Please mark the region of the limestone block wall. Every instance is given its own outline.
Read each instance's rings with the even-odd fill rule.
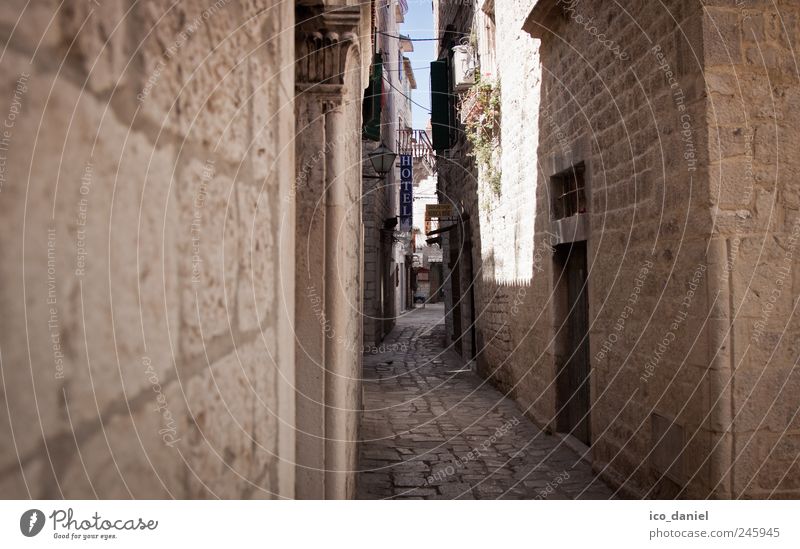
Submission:
[[[208,0],[203,2],[27,2],[12,0],[0,5],[0,38],[5,49],[0,64],[0,115],[4,120],[0,198],[0,299],[1,407],[10,411],[9,421],[0,422],[0,495],[19,498],[293,497],[294,493],[294,335],[294,148],[294,64],[293,3],[285,2]]]
[[[797,398],[800,379],[796,366],[798,358],[798,321],[796,307],[799,290],[797,243],[800,233],[800,184],[797,177],[800,166],[799,128],[800,76],[795,62],[800,6],[793,2],[773,3],[756,1],[735,5],[715,1],[704,11],[703,28],[709,138],[709,196],[714,222],[711,244],[715,271],[714,287],[724,304],[710,311],[715,333],[711,350],[724,349],[713,364],[723,372],[731,407],[724,419],[731,429],[722,442],[732,461],[722,482],[733,497],[798,497],[800,489],[800,403]]]
[[[708,269],[706,251],[711,222],[705,183],[705,107],[702,74],[702,16],[693,2],[674,2],[655,12],[644,2],[629,2],[630,17],[618,17],[611,5],[579,3],[553,7],[555,14],[546,21],[541,52],[543,78],[539,111],[539,141],[540,183],[537,188],[537,245],[555,244],[551,236],[552,175],[583,162],[589,220],[587,268],[590,323],[591,391],[590,428],[594,466],[612,481],[641,495],[697,496],[715,492],[717,478],[709,466],[720,461],[714,441],[714,404],[709,398],[720,380],[709,369],[705,354]],[[541,382],[553,390],[556,369],[561,367],[571,349],[558,349],[558,332],[565,315],[555,306],[560,274],[551,258],[545,260],[550,270],[543,283],[550,286],[549,313],[551,325],[534,356],[544,356]],[[663,434],[653,428],[666,422],[682,443],[684,451],[664,456]],[[552,397],[551,415],[561,405]],[[656,464],[665,462],[669,471],[658,471]]]
[[[404,296],[402,288],[396,285],[395,266],[403,269],[404,254],[399,245],[393,243],[391,231],[383,230],[385,221],[399,214],[399,161],[383,180],[373,179],[364,179],[362,196],[364,229],[364,311],[363,324],[365,345],[373,346],[379,344],[383,337],[394,327],[395,318],[403,312]],[[376,40],[378,50],[383,54],[383,91],[384,97],[381,114],[381,143],[396,152],[398,139],[398,119],[408,100],[401,93],[403,86],[398,77],[400,68],[398,61],[401,46],[399,39],[401,21],[397,18],[398,5],[395,1],[375,4],[375,25],[381,31]],[[365,158],[379,143],[364,141],[363,150]],[[369,161],[364,161],[364,174],[375,175]]]
[[[472,291],[476,305],[481,302],[480,285],[475,284],[476,274],[481,272],[481,236],[479,228],[478,172],[470,153],[470,146],[463,132],[463,128],[457,121],[451,132],[451,149],[445,154],[437,154],[437,165],[438,179],[437,190],[439,202],[453,205],[454,217],[448,221],[440,221],[440,228],[458,224],[458,228],[442,234],[443,266],[443,287],[446,331],[449,345],[459,340],[460,353],[467,360],[472,359],[472,349],[477,349],[481,346],[473,326],[473,299],[469,296]],[[474,14],[474,6],[464,3],[435,0],[433,4],[434,26],[440,32],[437,47],[440,60],[452,56],[451,47],[470,35]],[[458,103],[458,97],[454,94],[453,101]],[[473,343],[473,333],[476,337]]]
[[[755,2],[739,8],[727,3],[668,2],[658,9],[645,2],[627,2],[624,18],[608,3],[542,1],[495,7],[497,76],[502,83],[502,180],[500,196],[481,197],[482,311],[479,315],[480,371],[514,396],[539,423],[554,429],[556,371],[566,360],[558,332],[565,314],[557,305],[560,270],[555,265],[552,246],[561,241],[553,231],[551,177],[571,166],[584,164],[587,189],[591,380],[591,451],[597,472],[634,495],[670,497],[796,497],[798,481],[793,357],[794,249],[796,137],[793,109],[798,80],[788,47],[796,37],[796,7]],[[514,30],[534,4],[534,15],[523,24],[541,43]]]
[[[530,287],[517,295],[519,322],[508,322],[510,313],[501,318],[518,329],[510,338],[516,351],[498,377],[503,387],[511,387],[540,423],[554,429],[558,403],[555,392],[556,373],[572,351],[561,343],[565,313],[558,304],[561,273],[554,260],[553,246],[562,242],[553,230],[551,177],[573,166],[584,165],[589,226],[587,238],[588,260],[589,331],[592,456],[598,472],[637,495],[686,496],[714,493],[717,479],[708,467],[719,459],[714,441],[714,407],[709,398],[720,379],[710,373],[704,353],[708,331],[706,322],[707,245],[711,222],[705,185],[705,109],[701,65],[693,56],[702,54],[702,20],[692,2],[676,2],[654,11],[643,2],[628,2],[629,17],[618,17],[609,3],[555,3],[550,16],[527,28],[540,38],[541,85],[535,69],[530,73],[533,80],[525,102],[538,106],[538,137],[520,142],[537,160],[537,177],[521,177],[537,193],[525,202],[536,217],[516,223],[524,234],[533,226],[534,241],[523,258],[512,263],[531,277]],[[652,428],[665,422],[679,431],[684,451],[664,458],[661,432]],[[670,467],[667,476],[653,464],[666,461]],[[504,41],[498,42],[498,60],[502,57]],[[508,89],[519,85],[503,85],[504,104]]]
[[[449,345],[460,339],[459,352],[466,360],[472,360],[472,349],[480,346],[478,341],[473,342],[474,327],[473,298],[476,305],[481,302],[480,294],[481,288],[476,282],[481,271],[480,239],[481,235],[478,229],[478,173],[472,158],[468,156],[468,145],[462,136],[451,151],[452,158],[439,157],[437,161],[439,203],[452,204],[454,216],[447,220],[440,220],[440,228],[458,227],[442,234],[443,268],[445,304],[446,313],[445,320]]]
[[[478,359],[479,371],[523,403],[529,414],[544,418],[546,410],[552,409],[551,395],[539,371],[548,366],[543,351],[550,320],[543,305],[548,302],[550,291],[546,271],[551,265],[541,257],[540,245],[534,246],[535,231],[534,227],[537,211],[537,147],[539,131],[539,98],[541,86],[541,66],[538,41],[522,30],[522,25],[534,2],[530,0],[517,0],[507,3],[495,2],[493,13],[478,10],[474,24],[478,31],[481,77],[501,86],[500,150],[497,168],[501,171],[500,189],[495,191],[482,172],[479,183],[480,226],[482,270],[476,283],[481,289],[482,302],[478,305],[477,326],[482,345]]]
[[[393,216],[391,189],[382,180],[365,178],[363,184],[362,201],[364,230],[364,302],[363,318],[364,344],[372,346],[378,345],[393,321],[387,319],[382,307],[382,297],[381,293],[382,281],[385,285],[384,290],[393,294],[393,287],[386,282],[391,244],[382,231],[384,220]],[[363,149],[364,157],[376,146],[365,142]],[[363,173],[372,174],[372,169],[366,161]]]

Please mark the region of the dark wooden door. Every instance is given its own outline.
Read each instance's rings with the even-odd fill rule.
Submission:
[[[462,333],[461,310],[462,295],[461,292],[461,279],[460,272],[461,266],[460,247],[459,242],[457,239],[455,242],[451,241],[450,250],[450,260],[451,294],[452,302],[453,348],[460,356],[462,353]],[[456,236],[456,231],[452,231],[450,238],[455,240]]]
[[[578,242],[571,245],[566,259],[564,273],[567,293],[567,317],[566,321],[567,337],[566,360],[558,376],[557,385],[559,411],[558,420],[558,430],[571,434],[586,444],[590,444],[590,424],[589,420],[590,400],[590,361],[588,329],[589,325],[586,242]]]
[[[471,234],[471,228],[468,221],[464,225],[465,240],[464,238],[463,255],[466,262],[467,280],[469,295],[468,305],[469,307],[469,326],[470,342],[469,357],[464,358],[475,359],[477,355],[476,342],[476,322],[475,299],[475,281],[474,276]]]

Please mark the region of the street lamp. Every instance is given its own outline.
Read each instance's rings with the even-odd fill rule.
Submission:
[[[397,155],[382,143],[381,145],[367,155],[374,171],[378,174],[377,176],[365,175],[361,176],[368,179],[384,179],[387,173],[393,168]]]

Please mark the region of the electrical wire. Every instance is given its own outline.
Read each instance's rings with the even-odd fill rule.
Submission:
[[[401,95],[407,99],[413,104],[422,109],[427,113],[431,114],[433,112],[429,108],[420,104],[413,100],[410,96],[406,95],[403,91],[399,89],[389,80],[384,76],[383,80],[392,88]]]
[[[438,41],[442,39],[438,38],[411,38],[407,36],[399,35],[393,35],[379,30],[375,30],[376,33],[387,37],[401,40],[405,40],[413,42],[432,41]],[[467,36],[467,33],[462,32],[458,31],[442,31],[443,33],[458,34],[463,36]]]

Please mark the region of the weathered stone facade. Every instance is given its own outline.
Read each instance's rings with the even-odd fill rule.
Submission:
[[[393,185],[387,186],[383,180],[364,178],[362,199],[364,231],[364,292],[363,329],[365,346],[377,345],[391,329],[394,323],[394,286],[389,271],[392,259],[392,249],[391,234],[384,230],[384,221],[395,215],[391,193]],[[365,156],[375,148],[374,144],[365,142],[364,150]],[[371,175],[372,171],[365,162],[365,172]]]
[[[575,239],[586,241],[588,274],[590,391],[589,427],[593,462],[600,473],[635,494],[668,497],[724,496],[707,468],[714,462],[712,396],[715,379],[698,353],[705,348],[707,262],[704,256],[711,224],[706,191],[707,140],[702,66],[691,56],[704,48],[696,29],[702,15],[699,4],[679,1],[659,11],[634,1],[630,19],[619,17],[611,5],[556,5],[540,23],[533,17],[528,29],[542,38],[540,54],[542,73],[539,108],[538,171],[534,250],[539,250],[530,296],[537,318],[531,343],[522,349],[536,362],[517,368],[504,383],[514,383],[526,377],[533,414],[556,430],[557,410],[565,405],[558,399],[555,381],[572,351],[565,339],[564,273],[549,248],[569,240],[552,219],[552,177],[583,163],[589,233]],[[579,22],[592,16],[608,38],[604,44]],[[678,448],[663,448],[666,432],[677,432]],[[671,67],[665,68],[655,52],[664,51]],[[564,47],[556,37],[567,38],[574,50]],[[670,426],[662,432],[656,431],[660,422]],[[548,30],[536,33],[537,22]],[[644,24],[647,32],[634,32]],[[548,10],[540,1],[537,10]],[[653,372],[646,365],[658,363]]]
[[[465,204],[471,221],[480,218],[479,236],[473,227],[473,255],[481,258],[475,277],[478,369],[515,398],[539,424],[558,432],[559,373],[576,354],[567,338],[569,315],[563,255],[572,242],[586,242],[590,387],[589,427],[591,455],[596,471],[631,495],[670,497],[798,497],[800,486],[794,339],[796,335],[796,203],[798,75],[789,46],[798,41],[798,7],[792,3],[672,1],[657,7],[644,1],[624,2],[625,16],[613,2],[521,1],[478,2],[471,22],[459,27],[451,3],[438,3],[439,29],[468,30],[474,24],[482,65],[501,85],[500,193],[492,195],[482,174],[474,184],[440,174],[440,190]],[[553,208],[557,181],[578,168],[586,186],[586,211],[570,219],[556,220]],[[456,143],[451,153],[463,159]]]
[[[13,0],[0,6],[0,34],[3,44],[0,108],[8,129],[2,138],[2,185],[0,189],[0,245],[6,258],[0,268],[2,406],[11,413],[0,429],[0,493],[3,497],[234,498],[350,497],[353,492],[360,363],[359,298],[360,243],[359,234],[360,147],[325,148],[324,133],[305,140],[309,124],[360,126],[360,102],[366,74],[360,55],[370,16],[357,2],[191,1],[25,2]],[[316,451],[327,472],[321,492],[309,488],[303,465]],[[321,378],[325,393],[323,417],[312,418],[303,400]],[[296,433],[299,426],[329,436],[325,448],[308,450]],[[328,281],[337,270],[346,283],[307,288],[322,266]],[[308,44],[338,55],[336,66],[318,65]],[[332,327],[344,341],[335,347],[311,327]],[[317,246],[311,264],[304,261],[307,242]],[[312,16],[293,33],[296,17]],[[349,235],[337,243],[336,230]],[[300,223],[317,206],[307,225]]]
[[[474,320],[470,292],[480,291],[471,281],[475,272],[479,272],[480,232],[471,230],[478,218],[478,185],[477,168],[469,156],[469,145],[460,126],[453,122],[450,129],[451,147],[446,154],[437,154],[438,191],[438,203],[453,205],[453,217],[439,220],[441,245],[443,251],[442,276],[445,283],[442,290],[446,312],[445,321],[447,338],[457,352],[468,361],[475,357],[471,351],[478,346],[472,343]],[[434,27],[437,31],[439,57],[446,59],[450,56],[451,48],[460,43],[462,36],[468,36],[474,15],[473,6],[455,2],[433,1]]]
[[[379,344],[394,325],[395,290],[390,271],[393,259],[391,235],[384,228],[384,221],[396,215],[394,196],[396,185],[394,169],[382,180],[373,170],[367,156],[381,144],[392,144],[396,130],[394,123],[392,90],[382,81],[381,85],[380,142],[364,139],[362,147],[364,172],[371,177],[363,178],[362,204],[364,231],[364,263],[363,330],[365,347]],[[389,4],[379,7],[373,3],[371,7],[376,28],[385,34],[375,36],[375,50],[380,56],[380,61],[387,64],[391,78],[391,64],[396,57],[388,53],[397,51],[398,41],[390,36],[398,36],[396,13],[389,9]]]
[[[375,30],[374,49],[382,64],[380,131],[380,141],[363,139],[363,170],[369,177],[363,179],[362,201],[364,232],[364,290],[363,327],[365,348],[378,345],[394,326],[397,317],[403,313],[406,296],[403,275],[405,271],[405,252],[394,236],[396,228],[389,223],[399,215],[399,192],[400,182],[399,163],[382,178],[378,178],[368,158],[369,153],[382,144],[398,154],[398,131],[406,120],[411,121],[409,102],[403,91],[407,86],[407,76],[402,65],[403,52],[411,43],[400,39],[405,7],[398,2],[372,2]]]
[[[800,289],[800,262],[795,250],[800,229],[800,187],[797,176],[800,165],[800,111],[800,76],[795,62],[799,34],[800,7],[795,3],[746,2],[734,6],[716,1],[705,10],[702,30],[704,38],[704,72],[706,80],[706,117],[709,127],[709,195],[713,226],[708,255],[710,268],[715,272],[708,292],[719,293],[720,308],[712,306],[707,362],[720,370],[720,383],[726,384],[726,400],[731,406],[719,419],[731,427],[722,439],[726,447],[722,456],[732,464],[720,473],[722,485],[732,496],[762,497],[769,494],[796,498],[800,493],[800,416],[797,395],[800,379],[797,369],[798,316],[795,309]]]

